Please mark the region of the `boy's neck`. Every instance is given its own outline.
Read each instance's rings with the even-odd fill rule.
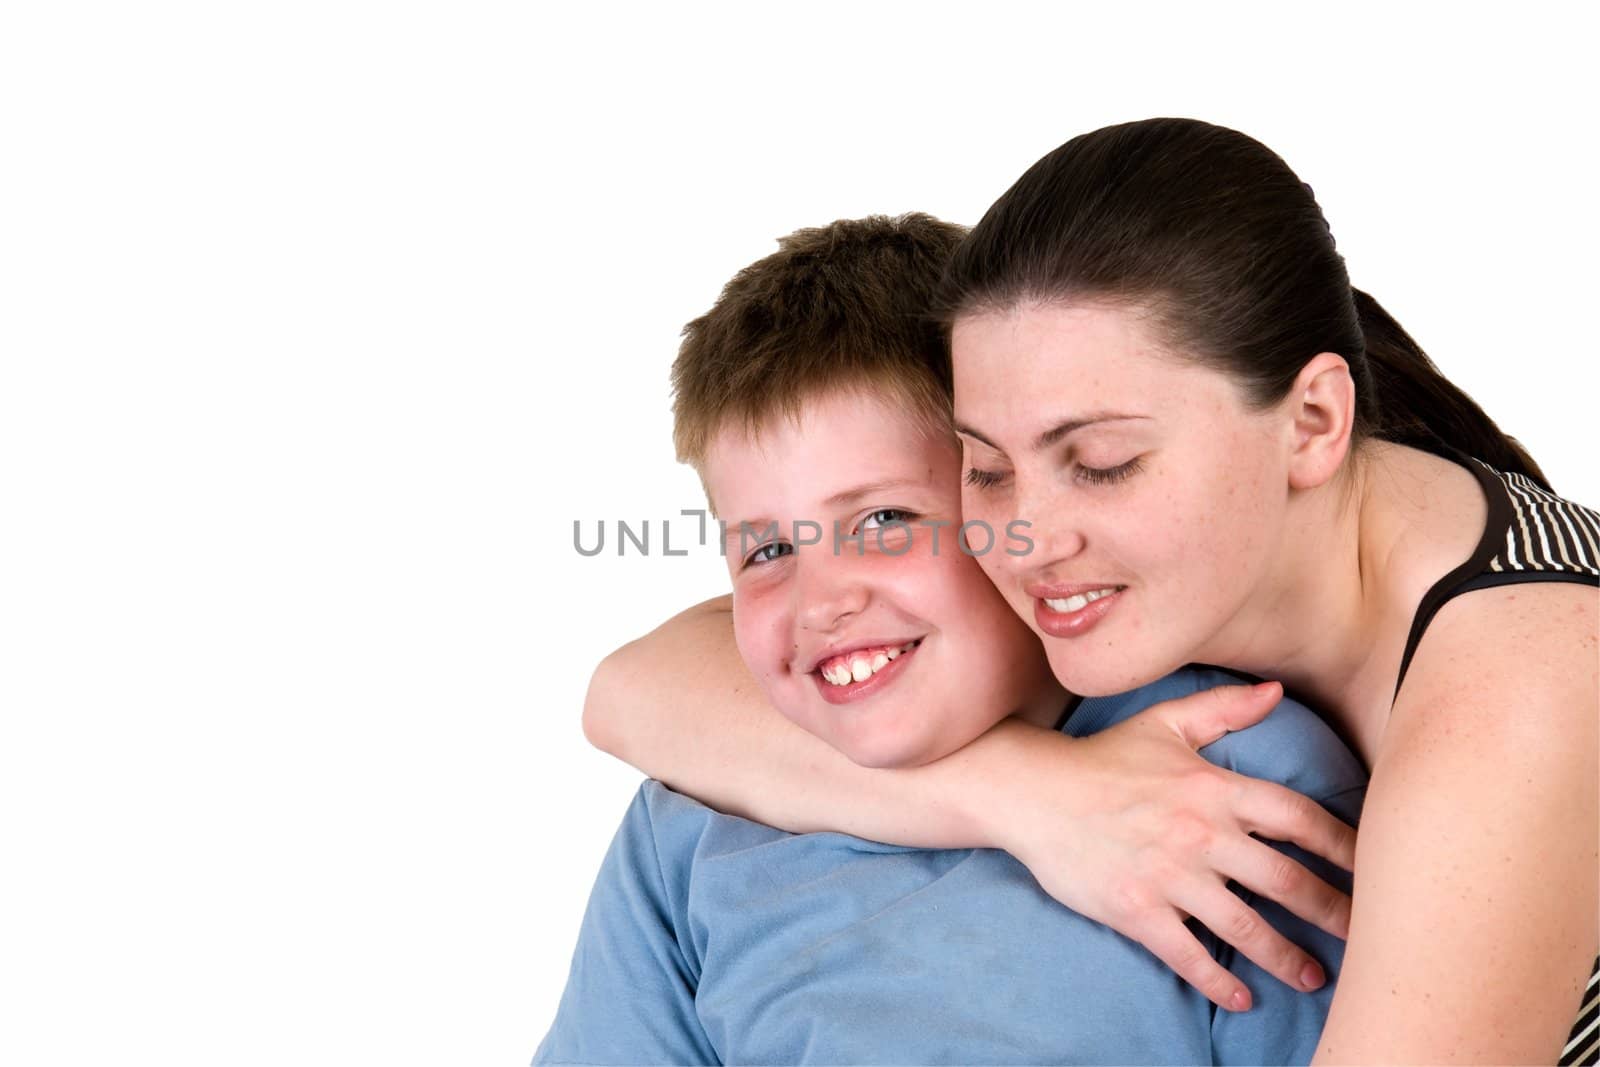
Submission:
[[[1056,687],[1027,706],[1017,711],[1014,717],[1045,729],[1059,732],[1081,702],[1081,697]]]

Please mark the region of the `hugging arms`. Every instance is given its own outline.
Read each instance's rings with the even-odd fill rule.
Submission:
[[[1271,151],[1234,132],[1182,120],[1153,120],[1087,133],[1046,156],[1007,192],[955,251],[931,302],[947,328],[964,520],[1029,520],[1036,550],[1024,558],[991,553],[977,561],[1017,617],[1027,622],[1064,689],[1087,695],[1122,693],[1193,661],[1283,680],[1347,739],[1373,773],[1356,863],[1349,945],[1319,1057],[1539,1062],[1594,1053],[1578,1014],[1596,951],[1596,594],[1600,532],[1594,513],[1553,495],[1535,464],[1431,364],[1401,327],[1350,281],[1311,193]],[[1296,956],[1241,913],[1207,915],[1225,877],[1279,879],[1284,902],[1341,924],[1337,903],[1288,866],[1262,867],[1245,844],[1252,829],[1337,852],[1306,806],[1203,769],[1192,744],[1263,709],[1197,701],[1078,742],[1050,734],[1046,723],[1006,720],[931,765],[887,771],[847,767],[770,711],[751,689],[832,685],[839,666],[770,652],[736,672],[728,616],[708,608],[617,654],[597,675],[585,724],[591,738],[673,785],[789,829],[848,829],[910,844],[994,844],[1011,849],[1053,895],[1137,938],[1225,1006],[1239,987],[1181,940],[1182,916],[1193,913],[1290,982]],[[829,625],[846,633],[878,600],[839,598],[857,577],[788,538],[731,562],[733,615],[772,619],[773,603],[832,603]],[[911,510],[885,493],[882,510]]]
[[[590,898],[565,995],[535,1063],[1305,1063],[1314,1053],[1333,988],[1308,993],[1277,982],[1199,930],[1204,950],[1234,969],[1259,995],[1250,1012],[1220,1011],[1138,945],[1054,902],[1015,858],[996,849],[912,849],[831,833],[791,834],[714,811],[653,781],[644,783],[615,838]],[[1285,701],[1260,727],[1223,737],[1205,756],[1238,773],[1281,778],[1353,821],[1366,777],[1356,760],[1308,710]],[[1148,705],[1225,682],[1225,676],[1183,670],[1125,696],[1082,701],[1064,728],[1071,736],[1091,738]],[[1247,892],[1240,898],[1337,972],[1341,940]],[[1313,856],[1296,858],[1345,887],[1348,877]]]
[[[963,543],[941,530],[960,525],[959,456],[951,437],[941,338],[924,324],[927,294],[965,231],[924,215],[837,222],[783,239],[778,252],[739,273],[710,314],[690,325],[674,374],[679,449],[697,465],[713,506],[732,521],[726,554],[738,597],[729,614],[738,652],[726,668],[672,642],[673,625],[634,647],[686,655],[736,688],[744,671],[783,718],[856,770],[938,766],[1005,718],[1097,743],[1147,706],[1176,698],[1212,721],[1205,761],[1253,793],[1310,806],[1338,846],[1347,848],[1366,774],[1324,723],[1289,701],[1258,728],[1222,736],[1277,702],[1277,684],[1241,689],[1227,675],[1179,671],[1120,695],[1078,702],[1054,679],[1035,635],[1011,612]],[[726,815],[648,782],[618,832],[591,897],[561,1005],[535,1062],[1308,1062],[1316,1046],[1342,953],[1342,894],[1307,876],[1320,902],[1308,910],[1334,934],[1249,892],[1201,882],[1189,908],[1240,916],[1293,949],[1283,986],[1199,928],[1171,925],[1204,964],[1231,967],[1260,1010],[1217,1012],[1138,944],[1052,902],[1028,872],[996,849],[905,849],[831,833],[794,834]],[[1349,875],[1293,847],[1243,838],[1274,869],[1308,865],[1343,891]],[[810,527],[838,531],[839,548],[779,532],[774,516],[811,515]],[[596,710],[621,658],[598,671],[589,706]],[[682,738],[698,744],[707,723],[683,722]],[[648,668],[635,672],[647,702],[657,687]]]
[[[719,810],[796,833],[836,830],[864,838],[927,848],[996,847],[1016,855],[1067,906],[1139,942],[1218,1005],[1236,1010],[1251,1004],[1251,991],[1207,952],[1184,921],[1192,913],[1262,970],[1298,990],[1316,987],[1303,976],[1319,963],[1231,895],[1214,892],[1232,879],[1342,940],[1349,933],[1349,895],[1250,835],[1290,842],[1347,870],[1354,866],[1355,832],[1308,798],[1265,778],[1243,778],[1196,757],[1194,751],[1260,720],[1278,704],[1281,687],[1223,686],[1160,705],[1095,737],[1080,740],[1014,716],[1004,719],[960,750],[932,763],[901,768],[866,768],[776,712],[735,648],[731,598],[724,595],[690,609],[610,656],[593,675],[583,725],[590,742],[674,789]]]

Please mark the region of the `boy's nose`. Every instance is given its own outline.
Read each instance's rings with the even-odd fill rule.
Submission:
[[[834,629],[851,616],[859,613],[866,605],[870,597],[866,585],[851,573],[851,569],[840,559],[832,558],[825,552],[810,552],[811,559],[799,559],[794,587],[796,599],[796,619],[804,629],[824,632]]]

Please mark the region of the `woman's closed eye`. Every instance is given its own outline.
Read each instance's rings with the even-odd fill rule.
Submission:
[[[981,489],[987,489],[996,486],[1004,479],[1004,475],[1000,473],[982,470],[975,468],[969,468],[965,476],[966,484]]]
[[[1077,480],[1087,485],[1108,485],[1123,481],[1142,470],[1141,457],[1136,457],[1122,464],[1107,468],[1097,468],[1078,463],[1074,475]]]
[[[1079,463],[1075,465],[1073,476],[1080,483],[1097,486],[1114,484],[1122,481],[1142,471],[1142,457],[1136,457],[1122,464],[1106,468],[1098,468]],[[967,485],[980,489],[988,489],[998,486],[1006,480],[1007,474],[972,468],[968,468],[964,479]]]

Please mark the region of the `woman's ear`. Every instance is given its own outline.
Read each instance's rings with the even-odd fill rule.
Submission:
[[[1346,360],[1336,353],[1324,352],[1317,355],[1302,368],[1284,401],[1292,426],[1292,448],[1289,460],[1289,482],[1293,489],[1309,489],[1325,484],[1338,472],[1349,450],[1356,402],[1353,383]]]

